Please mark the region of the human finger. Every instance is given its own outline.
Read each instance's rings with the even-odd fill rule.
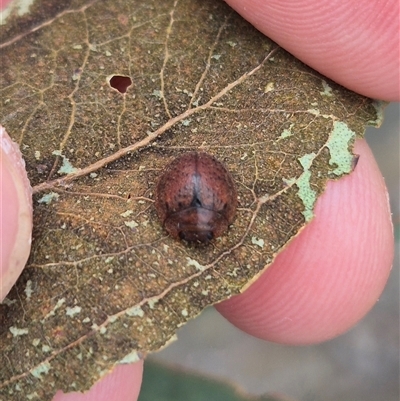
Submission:
[[[354,151],[361,156],[353,174],[334,182],[329,182],[326,191],[317,202],[314,219],[288,246],[276,259],[272,265],[242,294],[216,305],[217,310],[236,326],[250,334],[263,339],[290,344],[304,344],[317,343],[334,337],[347,330],[357,322],[373,307],[383,290],[391,269],[394,247],[392,224],[385,184],[370,149],[364,140],[358,140]]]
[[[132,364],[126,364],[117,366],[108,374],[99,381],[93,385],[89,391],[84,393],[78,392],[64,393],[60,391],[54,396],[53,401],[136,401],[138,398],[142,380],[143,368],[143,360]]]
[[[32,196],[30,184],[26,174],[25,165],[18,147],[10,138],[4,128],[0,126],[0,301],[2,301],[9,291],[21,273],[25,265],[29,255],[31,243],[32,221]]]
[[[400,35],[399,0],[376,1],[366,0],[355,1],[303,0],[282,1],[276,0],[226,0],[227,3],[258,29],[298,58],[327,77],[354,91],[369,97],[392,101],[400,101]]]

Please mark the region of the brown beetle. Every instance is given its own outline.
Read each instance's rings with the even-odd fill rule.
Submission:
[[[172,237],[190,242],[201,242],[206,243],[225,232],[234,219],[237,205],[237,192],[232,177],[223,164],[209,154],[201,152],[190,152],[182,155],[172,161],[160,179],[157,186],[155,204],[158,215],[163,225]]]

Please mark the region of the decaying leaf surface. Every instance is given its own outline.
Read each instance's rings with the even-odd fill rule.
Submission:
[[[57,390],[84,391],[116,364],[135,361],[145,353],[158,350],[172,339],[176,329],[207,306],[238,293],[266,268],[281,249],[312,218],[314,206],[327,181],[352,171],[354,159],[351,150],[355,136],[363,134],[365,124],[377,122],[379,110],[372,101],[341,88],[300,63],[249,25],[222,2],[186,0],[177,1],[73,0],[63,2],[37,0],[25,15],[9,17],[1,30],[1,122],[22,148],[34,192],[34,237],[31,256],[23,275],[5,301],[1,334],[2,357],[0,400],[50,400]],[[208,246],[191,246],[168,237],[157,219],[154,204],[155,183],[168,162],[183,152],[198,149],[211,153],[228,166],[237,185],[239,206],[237,217],[227,233]],[[111,86],[113,76],[129,77],[132,83],[123,94]]]

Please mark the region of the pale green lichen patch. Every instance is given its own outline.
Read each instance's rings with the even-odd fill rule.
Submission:
[[[128,227],[132,229],[138,227],[138,223],[136,221],[132,220],[130,221],[125,221],[124,224]]]
[[[330,157],[329,164],[336,167],[332,170],[332,173],[338,176],[351,172],[353,168],[353,163],[354,157],[349,148],[350,141],[354,139],[356,134],[343,122],[334,122],[334,128],[332,133],[326,145],[329,149],[330,153]]]
[[[375,127],[379,127],[382,123],[384,118],[384,109],[389,103],[385,101],[379,100],[373,100],[372,104],[376,111],[376,117],[373,121],[372,119],[368,121],[368,124]]]
[[[315,158],[316,154],[312,152],[313,153],[307,154],[298,159],[300,163],[305,171],[310,169],[311,166],[313,161]]]
[[[184,126],[189,126],[192,120],[190,119],[185,119],[183,120],[182,120],[181,124]]]
[[[252,237],[251,240],[252,244],[259,246],[261,248],[265,247],[264,246],[264,242],[265,244],[264,240],[256,237]]]
[[[132,211],[134,210],[127,209],[129,210],[127,210],[119,215],[123,217],[125,218],[128,217],[135,212]]]
[[[119,361],[119,364],[128,364],[136,362],[140,360],[139,354],[135,351],[132,352],[128,354],[123,358]]]
[[[274,82],[270,82],[265,86],[264,91],[264,93],[272,92],[275,88],[274,89],[274,85],[275,87]]]
[[[298,195],[302,201],[304,206],[304,210],[302,213],[308,223],[313,217],[313,209],[316,199],[317,194],[315,190],[312,189],[310,183],[311,175],[310,168],[315,157],[315,153],[311,153],[303,156],[298,159],[304,170],[304,171],[296,181],[296,185],[298,188]]]
[[[60,156],[63,160],[63,161],[62,165],[58,171],[59,174],[68,174],[77,172],[78,170],[77,168],[73,167],[68,158],[64,156],[61,152],[57,150],[52,152],[53,155]]]
[[[154,308],[159,301],[159,299],[157,298],[153,298],[155,299],[150,299],[148,302],[148,307],[149,305],[150,309],[154,309]]]
[[[108,319],[110,323],[113,323],[118,320],[118,316],[114,315],[115,316],[110,316],[109,319]]]
[[[66,310],[66,315],[68,316],[73,317],[81,312],[82,308],[78,306],[73,306],[75,307],[67,307]]]
[[[197,270],[202,271],[203,271],[207,268],[206,267],[202,265],[198,262],[197,261],[190,258],[187,258],[188,262],[188,266],[194,266]]]
[[[289,127],[289,128],[283,130],[281,134],[278,139],[278,140],[280,139],[284,139],[293,135],[292,129],[294,125],[295,124],[291,124]]]
[[[65,302],[65,298],[60,298],[62,299],[59,299],[54,307],[42,320],[43,323],[48,317],[55,315],[55,311],[61,307]]]
[[[163,97],[162,92],[159,90],[153,90],[152,95],[160,99],[164,98]]]
[[[38,203],[42,203],[49,204],[54,200],[58,200],[59,196],[59,194],[54,192],[50,192],[50,193],[43,195],[38,201]]]
[[[302,213],[304,216],[307,222],[311,220],[313,216],[313,208],[316,198],[316,193],[310,186],[310,182],[311,172],[307,171],[300,176],[296,183],[298,187],[299,191],[298,190],[298,195],[302,200],[305,208]]]
[[[292,135],[291,131],[288,129],[284,129],[280,137],[282,139],[289,137]]]
[[[9,329],[10,332],[12,333],[13,337],[16,337],[28,334],[29,332],[30,331],[26,328],[23,328],[23,329],[13,326],[12,325]]]
[[[32,369],[31,374],[36,378],[41,380],[42,379],[42,375],[44,375],[48,374],[48,373],[51,368],[50,363],[46,361],[37,366],[36,368]]]
[[[309,109],[306,111],[313,115],[318,116],[320,115],[320,111],[317,109]]]
[[[135,306],[130,308],[125,312],[128,316],[132,317],[135,316],[142,317],[144,316],[144,312],[142,308],[139,306]]]
[[[32,285],[32,281],[30,280],[28,280],[26,284],[25,290],[24,291],[26,295],[27,299],[30,299],[32,295],[33,291]]]
[[[2,25],[6,23],[9,16],[14,14],[15,12],[18,16],[22,16],[25,14],[29,12],[30,5],[31,6],[34,2],[34,0],[15,0],[11,2],[0,12],[0,25]]]
[[[323,96],[331,97],[333,95],[332,90],[332,89],[329,85],[325,80],[322,80],[323,91],[319,93]]]
[[[16,303],[17,301],[15,299],[11,300],[7,298],[5,298],[0,304],[6,304],[4,305],[10,306]]]
[[[45,344],[43,345],[42,346],[42,351],[45,353],[51,352],[52,350],[53,349],[49,346]]]

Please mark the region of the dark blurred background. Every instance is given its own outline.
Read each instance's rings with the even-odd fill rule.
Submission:
[[[380,129],[368,128],[366,138],[372,149],[386,181],[389,192],[396,237],[396,249],[393,269],[384,293],[371,312],[355,327],[347,333],[333,340],[319,345],[303,347],[289,347],[266,342],[252,337],[235,328],[223,318],[212,308],[208,308],[196,319],[190,322],[178,332],[179,340],[158,354],[152,355],[149,359],[166,363],[186,369],[231,381],[249,393],[256,395],[275,392],[283,393],[300,401],[400,401],[399,388],[400,375],[399,360],[399,307],[400,193],[399,183],[400,123],[399,103],[392,103],[385,109],[385,119]]]

